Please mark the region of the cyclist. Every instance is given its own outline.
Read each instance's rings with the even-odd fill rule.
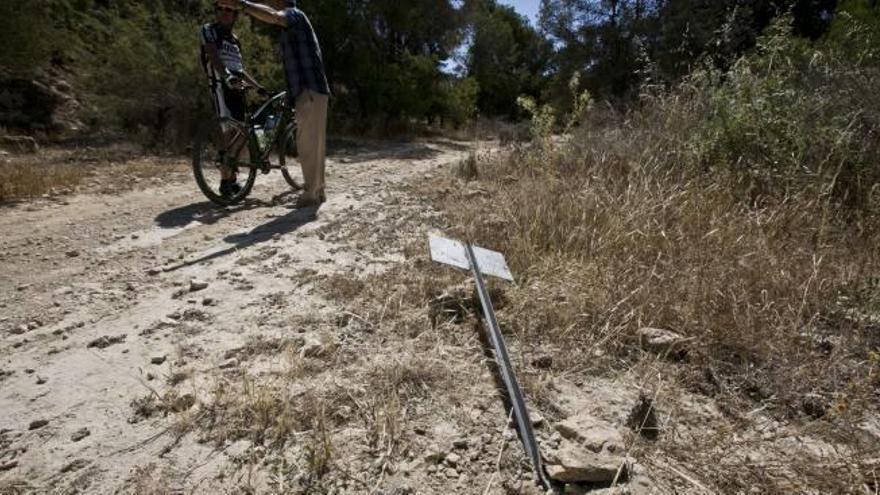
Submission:
[[[321,49],[311,23],[305,13],[296,7],[296,0],[263,0],[264,4],[243,0],[219,0],[220,5],[240,9],[253,19],[282,28],[280,43],[283,65],[287,81],[288,97],[295,106],[298,124],[296,142],[304,178],[304,192],[297,202],[298,206],[317,206],[326,201],[325,185],[326,137],[327,113],[330,90],[325,72]]]
[[[244,122],[246,109],[245,88],[248,85],[258,89],[262,95],[268,93],[244,68],[242,56],[241,44],[233,32],[233,28],[238,16],[238,10],[224,5],[219,0],[215,0],[214,4],[216,17],[216,22],[203,25],[200,30],[201,50],[201,62],[208,79],[213,98],[213,103],[218,119],[230,118]],[[221,175],[220,194],[227,197],[237,194],[240,190],[234,168],[223,165],[220,170]],[[227,146],[237,139],[235,128],[220,123]],[[242,153],[247,153],[247,146],[243,146]]]

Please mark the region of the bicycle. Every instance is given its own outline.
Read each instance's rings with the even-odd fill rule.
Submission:
[[[247,111],[244,122],[229,118],[222,118],[207,135],[200,134],[194,143],[192,165],[196,183],[204,195],[211,201],[221,206],[233,205],[244,200],[252,190],[258,170],[265,175],[274,169],[280,169],[285,180],[295,191],[302,189],[287,169],[287,157],[296,157],[296,128],[295,111],[288,102],[287,93],[282,91],[267,98],[253,114]],[[240,167],[248,170],[239,192],[233,195],[220,194],[221,169],[224,165],[237,174]],[[248,161],[239,160],[246,145]],[[223,125],[233,131],[222,132]],[[272,161],[273,150],[277,159]]]

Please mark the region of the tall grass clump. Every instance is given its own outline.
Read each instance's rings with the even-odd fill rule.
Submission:
[[[521,280],[503,317],[527,345],[557,347],[555,362],[568,373],[615,373],[635,366],[648,356],[639,348],[636,331],[645,326],[668,328],[691,338],[687,358],[670,366],[685,388],[712,397],[734,418],[759,409],[783,421],[829,421],[837,435],[878,408],[880,385],[880,219],[878,215],[880,100],[869,96],[880,66],[874,53],[880,44],[880,31],[844,12],[839,15],[831,35],[816,43],[793,39],[776,25],[762,40],[756,52],[741,60],[727,74],[700,72],[671,92],[645,94],[638,108],[626,114],[592,107],[572,132],[491,156],[479,165],[481,186],[492,192],[487,199],[449,205],[463,236],[504,251]],[[854,38],[860,37],[863,53],[852,52]]]

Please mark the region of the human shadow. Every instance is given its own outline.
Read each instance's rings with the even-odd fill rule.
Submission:
[[[184,261],[179,264],[164,268],[164,272],[170,272],[209,261],[221,258],[234,252],[270,240],[277,234],[281,235],[288,234],[317,219],[317,207],[295,209],[268,222],[258,226],[248,232],[228,235],[223,240],[231,246],[205,255],[195,259]]]
[[[263,205],[257,201],[247,201],[239,205],[231,207],[221,207],[209,201],[205,201],[168,210],[159,214],[155,219],[156,224],[162,228],[177,228],[186,226],[195,221],[204,224],[212,224],[222,219],[235,213]]]
[[[294,192],[289,190],[272,197],[269,201],[249,198],[239,204],[230,206],[220,206],[208,201],[191,204],[165,211],[156,216],[155,221],[160,228],[178,228],[186,226],[195,221],[204,224],[213,224],[222,219],[237,213],[263,207],[275,206],[279,204],[290,200]]]

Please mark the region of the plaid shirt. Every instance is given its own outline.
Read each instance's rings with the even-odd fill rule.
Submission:
[[[288,8],[283,11],[288,21],[288,25],[281,35],[281,54],[287,82],[289,98],[296,99],[306,88],[322,94],[330,94],[323,63],[321,49],[309,19],[302,11],[296,8]]]

